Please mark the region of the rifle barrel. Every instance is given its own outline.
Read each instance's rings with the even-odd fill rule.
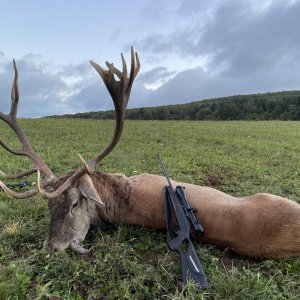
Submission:
[[[167,180],[168,185],[171,187],[172,187],[172,186],[169,175],[161,159],[159,154],[157,154],[157,158],[160,164],[165,176]]]

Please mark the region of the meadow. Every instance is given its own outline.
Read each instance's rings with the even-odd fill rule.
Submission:
[[[199,293],[191,283],[183,292],[176,287],[177,277],[180,273],[179,255],[169,251],[166,244],[166,233],[134,226],[122,225],[112,226],[104,230],[95,227],[90,230],[84,245],[92,250],[86,255],[81,257],[70,249],[63,253],[48,253],[43,250],[43,242],[46,236],[49,217],[46,200],[39,196],[24,200],[15,200],[0,191],[0,299],[227,299],[300,299],[300,259],[260,261],[246,258],[210,245],[195,243],[196,250],[209,281],[209,289]],[[261,192],[273,193],[297,201],[300,197],[300,123],[288,121],[219,121],[127,121],[121,141],[114,151],[99,166],[100,171],[123,173],[129,176],[145,172],[162,174],[155,155],[160,154],[172,178],[179,181],[211,186],[236,196],[243,196]],[[22,119],[20,122],[35,149],[49,165],[56,175],[61,175],[67,171],[79,167],[78,153],[88,160],[110,140],[115,121],[68,119]],[[7,173],[15,173],[31,166],[29,159],[14,156],[0,148],[0,169]],[[1,137],[13,145],[19,145],[10,130],[0,123]],[[33,186],[37,178],[30,176],[29,180]]]

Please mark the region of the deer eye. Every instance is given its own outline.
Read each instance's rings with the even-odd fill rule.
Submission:
[[[77,201],[73,204],[72,208],[76,208],[79,204],[79,201]]]

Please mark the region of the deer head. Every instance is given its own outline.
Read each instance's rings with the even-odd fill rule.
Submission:
[[[55,176],[51,170],[38,154],[34,151],[16,118],[19,99],[18,78],[18,71],[14,60],[13,63],[15,73],[11,95],[11,108],[8,114],[0,113],[0,119],[7,123],[12,129],[21,143],[21,149],[16,149],[11,146],[0,138],[0,145],[10,152],[16,155],[28,156],[32,160],[33,168],[14,175],[8,175],[0,170],[0,176],[7,179],[17,179],[37,172],[37,186],[25,192],[16,192],[7,187],[1,180],[0,185],[5,192],[11,196],[18,199],[23,199],[28,198],[38,193],[48,200],[51,217],[48,236],[45,242],[45,248],[49,250],[64,250],[70,245],[76,250],[81,253],[87,251],[79,245],[84,239],[91,224],[100,220],[96,210],[103,208],[104,204],[99,194],[94,185],[93,179],[97,164],[112,151],[117,144],[121,136],[123,129],[126,110],[133,82],[140,69],[140,64],[137,53],[135,53],[131,47],[131,68],[128,78],[127,66],[123,55],[121,54],[122,63],[123,67],[121,71],[114,67],[112,63],[106,62],[108,70],[105,70],[91,60],[91,64],[100,75],[113,100],[116,114],[116,121],[114,133],[110,143],[105,147],[93,158],[87,162],[79,155],[79,157],[83,163],[83,166],[77,170],[69,172],[60,177]],[[115,74],[118,79],[115,79]]]

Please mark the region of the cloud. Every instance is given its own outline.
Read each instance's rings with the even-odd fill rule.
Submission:
[[[200,67],[195,67],[197,68],[190,69],[177,73],[176,76],[169,80],[158,89],[150,91],[147,95],[144,94],[145,99],[144,106],[153,106],[169,104],[177,104],[196,101],[213,98],[227,96],[242,94],[261,93],[271,91],[277,91],[299,89],[300,87],[299,82],[300,84],[299,76],[297,77],[294,72],[290,73],[287,71],[281,74],[273,73],[267,73],[267,77],[263,75],[254,77],[249,76],[249,78],[242,77],[238,78],[227,76],[228,77],[219,76],[219,74],[211,75],[210,73],[206,72]]]
[[[19,73],[19,83],[20,99],[18,113],[18,117],[39,117],[49,115],[59,115],[68,113],[72,113],[113,109],[113,102],[99,75],[95,71],[89,63],[83,62],[75,64],[61,65],[53,65],[44,61],[40,55],[29,54],[17,60],[17,65]],[[153,82],[159,77],[164,80],[173,73],[168,71],[165,67],[161,67],[145,73],[135,82],[129,105],[131,107],[145,106],[147,98],[151,92],[145,88],[144,84]],[[10,93],[13,81],[14,75],[12,63],[8,61],[4,54],[5,59],[1,66],[3,71],[0,75],[0,93],[2,100],[0,110],[6,113],[10,111]]]
[[[211,57],[210,68],[212,69],[217,67],[221,64],[227,64],[224,73],[233,76],[238,77],[242,74],[248,74],[269,70],[275,71],[283,62],[288,69],[290,63],[299,63],[300,53],[300,33],[298,29],[300,26],[300,2],[288,5],[286,1],[274,1],[269,6],[259,9],[256,6],[248,7],[245,2],[229,1],[219,8],[216,13],[212,22],[207,25],[195,47],[189,51],[193,55],[197,55],[197,53],[212,53]]]
[[[173,104],[182,103],[182,99],[185,99],[185,102],[191,101],[197,99],[199,96],[199,91],[201,89],[203,82],[206,82],[206,76],[207,76],[201,67],[197,67],[197,68],[186,70],[177,74],[176,76],[167,82],[162,86],[153,92],[149,98],[149,102],[154,106],[162,104]]]
[[[300,10],[300,1],[268,0],[264,1],[244,0],[210,1],[184,0],[175,2],[170,0],[154,5],[154,0],[147,0],[140,9],[140,17],[135,28],[129,34],[126,26],[114,29],[112,36],[116,36],[117,44],[123,43],[125,49],[129,49],[123,39],[128,34],[127,40],[134,39],[134,46],[139,52],[142,65],[142,69],[134,83],[129,107],[137,107],[181,103],[214,97],[261,92],[300,89]],[[36,117],[48,115],[112,109],[113,105],[109,95],[99,76],[87,62],[79,62],[66,65],[58,65],[44,60],[41,55],[28,54],[17,60],[19,70],[20,98],[19,117]],[[11,62],[0,48],[0,79],[1,111],[9,111],[10,93],[13,77],[13,70]]]
[[[184,17],[197,15],[200,21],[193,22],[193,26],[181,27],[175,31],[168,33],[154,33],[136,42],[138,48],[151,56],[157,56],[161,65],[165,56],[172,54],[177,54],[185,61],[201,58],[205,59],[205,71],[201,70],[201,66],[182,72],[152,93],[153,101],[164,103],[175,103],[225,95],[294,89],[300,89],[300,76],[298,71],[300,66],[300,24],[300,1],[274,1],[223,1],[211,6],[203,12],[200,7],[204,2],[198,1],[196,5],[193,0],[183,2],[177,11]],[[204,14],[209,16],[204,21],[199,17]]]
[[[192,18],[190,17],[194,16],[198,17],[200,13],[202,16],[211,14],[215,9],[218,4],[218,0],[203,1],[195,0],[185,0],[180,3],[178,7],[177,12],[178,17],[185,17]]]
[[[45,71],[47,68],[47,64],[39,61],[42,57],[33,55],[27,55],[16,61],[19,73],[19,83],[20,99],[18,113],[19,116],[27,117],[40,116],[45,115],[48,111],[53,112],[59,112],[59,106],[62,100],[60,95],[65,91],[66,87],[65,83],[58,77],[54,74]],[[1,106],[1,110],[8,112],[10,108],[10,92],[14,76],[13,67],[11,62],[6,61],[3,66],[5,72],[0,73],[0,93],[4,100]]]
[[[298,29],[300,26],[300,2],[296,1],[292,3],[285,1],[274,1],[269,5],[263,2],[259,8],[256,1],[224,1],[222,5],[217,7],[205,24],[200,20],[191,26],[187,25],[169,33],[154,33],[142,39],[136,41],[136,45],[144,52],[153,55],[176,53],[184,57],[188,56],[195,57],[208,55],[212,58],[210,67],[212,68],[226,61],[229,69],[236,68],[242,63],[247,68],[260,67],[263,62],[262,67],[272,65],[276,58],[285,59],[286,55],[290,55],[290,59],[299,59],[300,33]],[[192,13],[200,16],[204,12],[195,8],[194,1],[190,0],[182,4],[182,17]],[[205,5],[200,1],[196,1],[198,6]]]
[[[143,16],[142,17],[141,20],[146,20],[148,24],[151,24],[151,26],[159,25],[159,27],[171,21],[174,14],[178,8],[178,4],[180,4],[180,1],[177,3],[172,0],[167,0],[161,1],[151,0],[146,2],[140,7],[139,11],[139,15]]]
[[[111,100],[109,100],[110,97],[108,93],[105,88],[100,80],[94,80],[88,85],[81,89],[77,94],[72,96],[66,101],[66,105],[67,105],[71,113],[91,111],[95,111],[112,109],[113,105]]]
[[[174,71],[170,71],[165,67],[160,66],[162,67],[156,67],[146,72],[140,74],[137,80],[139,82],[145,86],[149,88],[154,87],[154,88],[159,86],[165,83],[166,81],[174,76],[176,72]]]
[[[97,111],[110,110],[114,108],[113,102],[107,90],[99,77],[95,80],[91,80],[90,84],[81,89],[79,93],[70,97],[65,103],[69,110],[69,113],[84,112]],[[134,107],[149,106],[149,102],[147,102],[152,91],[146,88],[141,80],[137,80],[134,82],[128,107]]]

